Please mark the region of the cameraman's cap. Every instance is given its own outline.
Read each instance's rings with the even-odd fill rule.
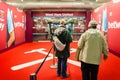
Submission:
[[[97,22],[95,20],[91,20],[89,23],[88,27],[91,28],[96,27],[97,26]]]

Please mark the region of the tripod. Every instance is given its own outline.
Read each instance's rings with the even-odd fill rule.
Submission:
[[[53,62],[51,66],[50,64],[50,68],[57,68],[57,65],[55,63],[55,47],[53,42]],[[53,41],[53,34],[54,30],[52,30],[51,26],[52,22],[48,22],[49,26],[50,33],[51,39],[52,43]]]

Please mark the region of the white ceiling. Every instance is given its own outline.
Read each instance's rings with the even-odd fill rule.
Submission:
[[[64,11],[81,11],[92,10],[100,6],[109,1],[112,1],[110,0],[2,0],[6,2],[7,2],[7,3],[20,8],[25,10],[38,11],[61,11],[59,10]]]

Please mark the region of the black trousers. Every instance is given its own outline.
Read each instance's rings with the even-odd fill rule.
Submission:
[[[82,80],[97,80],[98,71],[99,69],[99,65],[91,64],[85,63],[81,61],[81,66],[82,76]]]

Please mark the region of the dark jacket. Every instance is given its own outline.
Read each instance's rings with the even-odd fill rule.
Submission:
[[[70,55],[70,42],[72,42],[72,37],[70,33],[66,28],[63,32],[62,30],[62,33],[59,35],[57,35],[58,39],[64,44],[66,44],[65,49],[62,51],[58,51],[55,47],[55,53],[57,54],[54,54],[58,57],[62,57],[61,58],[67,57],[67,59]]]

